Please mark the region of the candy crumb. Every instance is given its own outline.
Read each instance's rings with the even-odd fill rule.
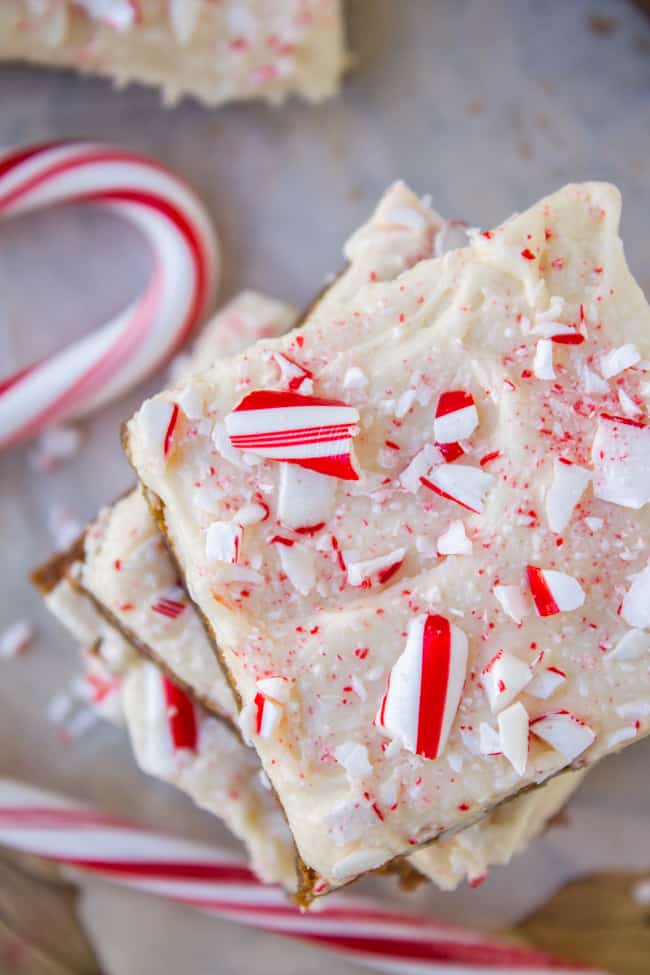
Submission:
[[[29,650],[34,638],[35,632],[34,626],[28,620],[18,620],[5,629],[0,636],[0,658],[5,660],[12,659]]]

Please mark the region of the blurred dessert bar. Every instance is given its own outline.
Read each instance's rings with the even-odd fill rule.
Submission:
[[[167,104],[191,94],[210,106],[241,99],[263,99],[276,104],[295,93],[315,103],[336,94],[346,62],[341,0],[227,0],[217,3],[203,0],[46,0],[4,0],[0,5],[0,58],[75,69],[85,74],[108,76],[120,87],[134,80],[161,87]]]

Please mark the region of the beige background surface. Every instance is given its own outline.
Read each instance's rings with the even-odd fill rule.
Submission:
[[[183,173],[205,197],[220,232],[224,259],[221,299],[248,285],[302,304],[319,289],[325,275],[341,266],[340,242],[365,217],[388,182],[401,176],[446,214],[486,226],[569,180],[607,177],[620,185],[624,195],[623,234],[631,266],[650,295],[650,20],[625,0],[350,0],[350,45],[358,55],[358,67],[338,100],[316,109],[295,102],[283,110],[238,105],[211,113],[191,103],[164,112],[155,93],[136,88],[117,95],[105,83],[14,67],[0,68],[0,145],[69,136],[98,137],[152,153]],[[51,551],[46,512],[57,502],[83,520],[130,484],[131,476],[118,446],[117,426],[161,377],[84,424],[84,450],[54,476],[34,475],[23,447],[0,456],[0,629],[21,616],[38,624],[38,637],[30,654],[0,665],[0,772],[66,791],[173,831],[222,844],[232,843],[219,824],[170,789],[147,780],[136,770],[122,734],[101,725],[71,745],[63,743],[44,715],[49,701],[71,679],[76,661],[68,638],[45,613],[25,580],[29,569]],[[122,305],[141,280],[148,262],[134,235],[101,214],[87,212],[34,217],[2,228],[0,239],[0,375],[76,336]],[[389,880],[368,881],[365,889],[437,915],[472,923],[500,924],[534,906],[561,880],[581,871],[608,866],[650,867],[648,741],[595,769],[568,809],[568,823],[557,827],[507,870],[496,870],[482,888],[443,895],[424,887],[408,899]],[[83,909],[110,974],[233,972],[315,972],[323,962],[317,952],[228,926],[185,910],[95,886]],[[333,973],[353,972],[344,962],[326,962]]]

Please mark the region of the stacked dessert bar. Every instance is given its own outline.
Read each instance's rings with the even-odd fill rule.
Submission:
[[[139,489],[100,514],[74,549],[34,574],[51,608],[83,643],[90,672],[114,687],[138,760],[147,771],[173,782],[226,821],[248,847],[255,870],[307,901],[370,871],[386,867],[431,879],[445,889],[482,876],[491,864],[505,862],[543,828],[594,761],[647,734],[650,726],[650,514],[650,424],[650,309],[627,268],[618,231],[620,200],[614,187],[593,183],[566,187],[493,230],[470,232],[468,245],[443,254],[444,221],[400,183],[387,192],[370,220],[346,244],[347,267],[286,336],[292,312],[258,298],[263,337],[242,352],[204,340],[202,361],[170,389],[147,401],[123,430],[123,443],[141,481]],[[234,331],[242,347],[253,328]],[[226,334],[217,318],[207,336]]]
[[[277,104],[294,93],[316,102],[336,94],[345,63],[341,0],[225,0],[219,3],[203,0],[2,0],[0,7],[0,58],[71,68],[86,74],[106,75],[122,86],[133,80],[161,87],[167,104],[188,93],[209,105],[244,99],[263,99]]]

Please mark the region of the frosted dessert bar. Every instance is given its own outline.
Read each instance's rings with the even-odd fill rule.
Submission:
[[[227,720],[219,720],[203,708],[194,693],[186,691],[137,651],[75,581],[72,585],[67,572],[79,573],[74,567],[81,550],[73,550],[68,557],[62,556],[35,574],[49,609],[81,644],[82,676],[90,703],[102,718],[127,727],[137,764],[147,773],[179,788],[203,809],[218,816],[245,845],[255,874],[268,883],[278,883],[293,893],[297,882],[295,847],[280,804],[270,790],[254,750],[246,746]],[[547,825],[579,783],[582,772],[572,772],[510,802],[475,825],[414,854],[406,861],[413,877],[426,877],[443,889],[452,889],[467,878],[473,884],[483,879],[492,865],[508,863],[514,854],[524,849]],[[165,658],[165,641],[160,632],[147,634],[147,656]]]
[[[289,892],[296,887],[295,847],[280,806],[262,776],[258,759],[229,723],[212,715],[153,664],[145,660],[109,622],[87,595],[71,584],[65,572],[74,562],[74,552],[34,574],[50,610],[82,644],[82,679],[87,686],[88,699],[101,717],[127,728],[137,763],[147,773],[182,789],[198,806],[219,817],[245,846],[253,871],[265,882],[282,884]]]
[[[282,803],[304,866],[305,889],[318,894],[412,851],[450,830],[469,826],[493,806],[571,765],[585,766],[647,733],[650,722],[648,517],[650,430],[646,420],[650,312],[625,263],[618,231],[620,203],[616,189],[603,183],[569,186],[492,231],[474,233],[469,246],[415,265],[384,283],[371,268],[364,286],[339,304],[319,305],[303,326],[147,401],[127,427],[125,446],[146,488],[153,496],[193,599],[209,624],[242,709],[240,721]],[[259,505],[258,521],[237,518],[251,503]],[[189,417],[179,403],[190,398],[195,407]]]
[[[0,5],[0,58],[75,69],[84,74],[108,76],[120,87],[134,81],[162,87],[165,103],[172,103],[184,95],[192,95],[210,106],[241,99],[261,99],[277,104],[293,93],[317,103],[337,93],[346,60],[341,0],[226,0],[216,3],[199,0],[42,0],[4,0]]]

